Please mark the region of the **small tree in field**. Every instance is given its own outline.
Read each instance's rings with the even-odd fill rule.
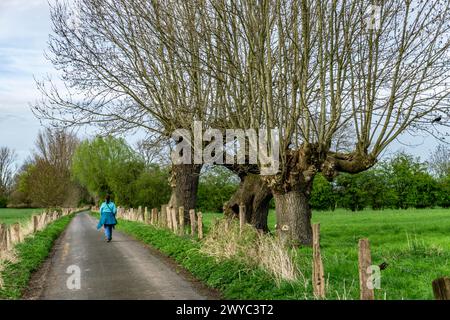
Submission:
[[[47,130],[39,133],[36,142],[36,148],[32,158],[21,173],[19,178],[18,189],[28,197],[34,205],[47,207],[66,206],[77,206],[83,191],[80,187],[71,180],[70,168],[73,154],[79,142],[75,135],[63,130]]]
[[[16,159],[15,151],[7,147],[1,147],[0,150],[0,207],[6,207],[7,201],[10,194],[13,182],[14,170],[14,163]]]
[[[429,163],[432,173],[439,178],[444,178],[450,176],[450,148],[445,145],[439,145],[436,149],[431,155]]]

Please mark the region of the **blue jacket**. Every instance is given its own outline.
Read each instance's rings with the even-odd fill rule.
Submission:
[[[101,216],[99,222],[96,229],[100,229],[104,224],[116,225],[117,223],[115,216],[117,212],[117,209],[113,201],[109,203],[103,202],[100,208],[100,212]]]

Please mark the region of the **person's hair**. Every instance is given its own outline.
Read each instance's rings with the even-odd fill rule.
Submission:
[[[111,198],[109,194],[107,195],[106,196],[106,203],[110,203]]]

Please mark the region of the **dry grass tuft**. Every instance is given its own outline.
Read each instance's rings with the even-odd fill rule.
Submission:
[[[4,282],[3,281],[1,274],[3,271],[5,266],[5,262],[7,262],[16,263],[18,260],[14,250],[12,250],[7,251],[0,251],[0,289],[3,289]]]
[[[283,280],[293,282],[298,280],[301,275],[300,271],[295,263],[295,257],[296,251],[287,249],[276,236],[269,235],[260,233],[250,225],[245,225],[241,233],[239,229],[239,224],[236,220],[226,219],[216,220],[202,243],[200,251],[214,257],[218,260],[230,259],[231,258],[236,259],[250,265],[260,267],[269,272],[274,278],[278,286]]]

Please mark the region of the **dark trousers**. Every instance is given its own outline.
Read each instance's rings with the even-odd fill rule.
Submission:
[[[113,225],[109,224],[104,224],[105,234],[106,238],[109,240],[113,239],[112,238],[112,233]]]

